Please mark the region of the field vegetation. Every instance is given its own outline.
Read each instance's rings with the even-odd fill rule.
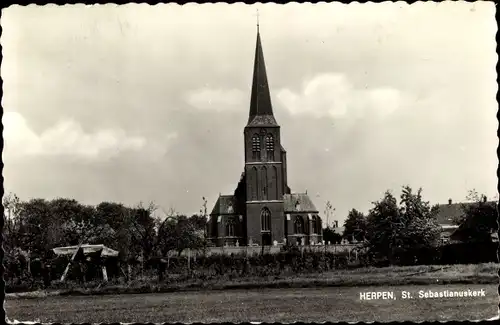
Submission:
[[[32,292],[14,293],[7,294],[11,298],[38,298],[53,295],[81,295],[137,293],[151,293],[202,290],[255,289],[272,288],[296,288],[331,287],[392,286],[396,285],[475,284],[494,284],[498,282],[497,272],[499,265],[495,263],[483,263],[472,265],[445,265],[437,266],[431,265],[409,266],[371,267],[352,269],[337,270],[320,273],[305,273],[282,275],[268,275],[262,276],[250,275],[242,277],[233,277],[227,274],[201,279],[192,275],[170,274],[161,283],[154,274],[147,274],[128,282],[123,278],[114,279],[106,283],[99,281],[89,281],[83,285],[77,282],[71,281],[63,283],[56,281],[48,288]]]
[[[419,284],[436,282],[451,283],[489,283],[496,279],[496,270],[490,269],[496,260],[496,245],[487,235],[496,225],[494,206],[479,197],[476,205],[469,206],[463,219],[464,229],[474,228],[478,231],[469,231],[466,243],[442,246],[439,242],[439,232],[436,217],[438,210],[423,199],[421,189],[415,193],[407,185],[400,196],[400,203],[388,190],[365,217],[360,211],[351,210],[345,224],[347,239],[357,241],[358,248],[352,252],[336,252],[301,249],[293,246],[283,246],[278,254],[263,253],[251,256],[244,254],[183,256],[182,252],[194,250],[203,251],[209,245],[203,234],[207,213],[205,198],[199,214],[188,217],[171,210],[162,217],[155,213],[159,209],[153,203],[131,207],[111,202],[104,202],[95,206],[83,205],[75,200],[60,198],[49,201],[41,199],[22,201],[14,195],[5,196],[3,204],[6,209],[4,235],[6,292],[10,293],[43,289],[70,293],[149,292],[212,288],[228,289],[235,288],[384,285],[391,284]],[[116,259],[103,259],[100,255],[72,260],[67,284],[58,281],[69,261],[68,257],[56,257],[51,250],[56,247],[83,244],[81,243],[102,244],[119,251]],[[104,283],[100,271],[104,265],[108,271],[110,282]]]

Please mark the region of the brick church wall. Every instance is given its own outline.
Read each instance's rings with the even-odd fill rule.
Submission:
[[[251,238],[253,244],[262,244],[261,221],[261,212],[264,207],[268,208],[271,213],[271,241],[275,241],[282,242],[284,238],[283,207],[283,202],[261,202],[257,203],[247,203],[247,223],[246,221],[247,228],[247,243],[249,243]]]

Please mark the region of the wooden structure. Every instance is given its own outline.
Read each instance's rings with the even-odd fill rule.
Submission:
[[[81,259],[84,259],[92,255],[100,258],[103,257],[117,257],[119,252],[107,247],[103,245],[99,245],[79,244],[81,245],[54,248],[53,251],[58,256],[70,255],[72,256],[61,278],[61,282],[65,281],[70,268],[73,263]],[[103,280],[106,281],[108,280],[106,267],[103,264],[102,268]]]

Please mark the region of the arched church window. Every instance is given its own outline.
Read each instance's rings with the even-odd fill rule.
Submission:
[[[263,208],[261,212],[261,230],[264,231],[270,231],[271,229],[271,214],[268,208]]]
[[[317,234],[319,233],[318,228],[317,216],[315,215],[313,215],[312,218],[312,233]]]
[[[274,159],[274,139],[272,134],[268,134],[266,137],[266,149],[267,157],[268,161],[273,161]]]
[[[260,159],[261,155],[260,140],[260,139],[259,135],[255,134],[252,139],[252,155],[253,159]]]
[[[294,230],[295,234],[302,234],[304,233],[304,229],[303,220],[301,216],[296,216],[295,219],[294,226]]]
[[[226,223],[226,236],[229,237],[233,237],[234,235],[234,224],[232,220],[231,220]]]
[[[321,234],[322,232],[322,222],[321,218],[317,215],[316,214],[316,218],[317,230],[318,232],[316,233]]]

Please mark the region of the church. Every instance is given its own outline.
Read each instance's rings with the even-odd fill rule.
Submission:
[[[259,30],[257,30],[257,37],[254,64],[253,79],[248,122],[244,129],[244,152],[245,166],[239,182],[232,195],[219,195],[207,223],[207,236],[211,244],[217,246],[245,246],[286,244],[299,245],[310,245],[322,242],[322,222],[317,209],[307,193],[291,193],[287,180],[287,167],[286,152],[281,144],[280,127],[274,116]]]

